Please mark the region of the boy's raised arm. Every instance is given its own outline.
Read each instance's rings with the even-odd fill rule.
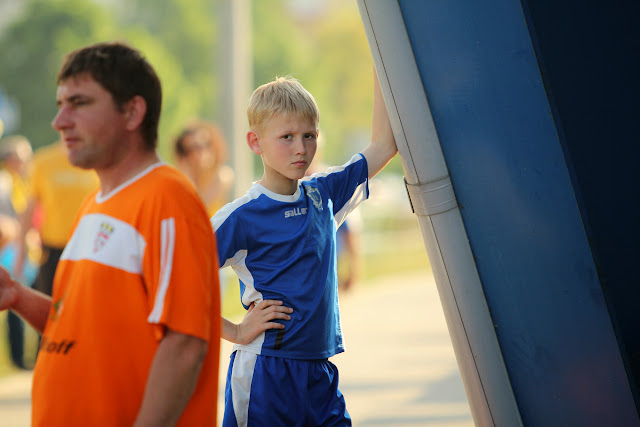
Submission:
[[[395,140],[381,91],[377,74],[374,67],[374,94],[372,124],[372,133],[371,142],[362,152],[367,161],[369,176],[370,179],[383,169],[390,160],[394,157],[397,152]]]

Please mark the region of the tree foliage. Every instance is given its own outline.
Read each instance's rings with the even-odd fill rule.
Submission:
[[[160,126],[160,134],[164,135],[176,129],[185,120],[199,113],[199,105],[195,102],[182,102],[187,97],[197,101],[199,93],[196,84],[187,82],[180,64],[158,37],[154,37],[142,26],[119,24],[111,10],[101,5],[83,0],[29,0],[20,18],[10,24],[0,37],[0,50],[6,60],[0,63],[0,85],[9,96],[17,100],[20,111],[20,125],[14,132],[26,135],[35,148],[53,142],[57,136],[49,125],[55,114],[56,74],[64,56],[67,52],[85,45],[106,40],[119,40],[127,42],[141,50],[154,66],[163,82],[163,113]],[[167,148],[161,147],[161,154]]]
[[[271,80],[277,75],[290,75],[298,79],[314,96],[320,109],[321,154],[325,163],[340,164],[367,144],[370,137],[373,94],[373,63],[356,3],[339,0],[330,0],[302,3],[315,6],[310,12],[298,11],[291,7],[295,0],[273,0],[267,1],[253,0],[253,47],[255,87]]]
[[[28,2],[21,16],[9,26],[0,39],[0,50],[4,58],[0,63],[0,85],[9,96],[17,100],[20,111],[20,124],[16,132],[26,135],[35,147],[53,142],[56,136],[50,125],[56,111],[55,100],[56,83],[55,79],[63,54],[88,40],[100,39],[100,33],[108,29],[110,25],[107,15],[102,13],[94,4],[78,0],[66,1]]]
[[[330,10],[327,17],[319,22],[313,38],[313,51],[327,53],[318,56],[312,67],[308,69],[309,90],[315,94],[317,101],[322,108],[323,120],[322,130],[326,144],[326,160],[333,164],[346,161],[345,154],[350,155],[363,149],[370,139],[373,92],[373,64],[365,33],[357,12],[355,2],[343,2]]]
[[[225,34],[220,34],[219,10],[224,0],[24,0],[26,5],[21,15],[0,33],[0,48],[4,59],[0,64],[0,88],[19,103],[21,123],[13,132],[25,134],[35,146],[47,145],[57,137],[49,125],[55,113],[55,76],[64,54],[71,50],[93,42],[118,39],[127,41],[144,52],[156,69],[162,81],[164,95],[160,134],[160,153],[168,161],[170,141],[189,118],[199,117],[218,122],[220,115],[218,99],[225,82],[221,81],[219,64],[222,44],[226,42]],[[245,30],[251,32],[254,87],[271,80],[277,75],[291,75],[299,79],[314,95],[320,107],[324,159],[331,163],[344,162],[347,156],[362,148],[369,138],[372,96],[372,63],[367,43],[355,2],[339,0],[319,0],[315,2],[294,0],[251,0],[252,17]],[[315,4],[311,12],[291,6]]]

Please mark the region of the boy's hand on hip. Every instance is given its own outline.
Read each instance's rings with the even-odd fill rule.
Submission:
[[[256,304],[255,302],[251,304],[242,322],[237,327],[237,339],[236,343],[241,344],[247,344],[251,342],[267,329],[284,329],[286,326],[273,321],[277,319],[284,320],[290,320],[291,316],[288,314],[293,312],[292,308],[283,306],[283,302],[276,300],[264,300]]]

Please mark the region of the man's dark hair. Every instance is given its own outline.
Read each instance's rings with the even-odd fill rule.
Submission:
[[[90,76],[111,94],[117,107],[122,108],[124,104],[134,97],[139,95],[146,101],[147,109],[145,117],[142,123],[141,129],[147,148],[154,149],[157,144],[159,123],[162,100],[162,91],[160,81],[153,68],[139,51],[121,42],[106,42],[92,45],[78,49],[66,55],[57,77],[57,83],[85,74]]]

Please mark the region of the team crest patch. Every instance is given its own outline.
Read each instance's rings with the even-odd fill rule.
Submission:
[[[317,188],[312,187],[308,186],[305,185],[306,193],[309,198],[310,198],[314,205],[317,210],[322,211],[323,209],[322,199],[320,194]]]
[[[53,302],[52,305],[53,311],[49,314],[49,318],[54,321],[61,315],[63,307],[63,303],[66,295],[66,291],[65,294],[58,300]]]
[[[99,251],[103,247],[104,247],[107,242],[114,231],[114,226],[108,223],[104,222],[100,225],[100,229],[98,232],[94,241],[94,247],[93,249],[94,253]]]

